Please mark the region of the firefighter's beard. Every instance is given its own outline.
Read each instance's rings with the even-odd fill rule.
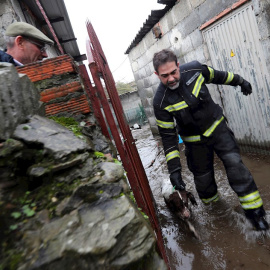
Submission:
[[[178,88],[179,86],[179,80],[174,80],[174,81],[169,83],[168,81],[167,84],[168,88],[171,88],[169,89],[174,90]],[[173,84],[176,83],[175,85]]]

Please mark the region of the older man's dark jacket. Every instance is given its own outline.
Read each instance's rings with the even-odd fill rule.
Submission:
[[[18,66],[19,65],[15,63],[13,57],[5,52],[4,52],[0,50],[0,62],[5,62],[13,64],[14,66]]]

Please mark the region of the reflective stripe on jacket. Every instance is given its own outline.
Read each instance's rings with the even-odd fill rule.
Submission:
[[[153,101],[154,111],[160,135],[162,139],[165,154],[168,166],[169,172],[171,172],[181,168],[178,146],[178,132],[185,143],[199,142],[202,137],[210,137],[217,127],[223,120],[223,113],[221,107],[214,102],[206,85],[207,83],[220,84],[226,84],[234,86],[238,85],[241,77],[231,72],[219,71],[202,64],[197,61],[194,61],[180,66],[180,80],[178,89],[172,90],[168,88],[161,83],[158,88]]]

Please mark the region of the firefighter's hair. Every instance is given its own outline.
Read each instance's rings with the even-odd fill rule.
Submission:
[[[154,54],[153,61],[153,65],[156,72],[158,72],[158,70],[159,66],[168,62],[175,62],[177,66],[177,58],[175,54],[170,50],[166,49],[164,49]]]

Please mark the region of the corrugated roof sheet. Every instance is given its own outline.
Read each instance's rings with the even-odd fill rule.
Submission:
[[[86,60],[86,55],[81,55],[78,46],[69,17],[67,11],[64,0],[39,0],[46,14],[49,19],[56,34],[65,53],[69,54],[76,60],[74,61],[79,61]],[[38,6],[37,5],[35,0],[22,0],[22,2],[26,4],[29,8],[35,17],[38,19],[39,23],[44,22],[44,18]],[[51,33],[49,28],[45,22],[44,27],[47,33],[46,34],[54,41],[53,35]],[[23,10],[24,14],[25,12],[24,8]]]

